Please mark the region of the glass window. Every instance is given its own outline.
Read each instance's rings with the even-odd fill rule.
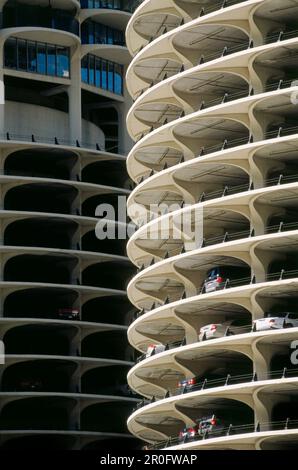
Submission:
[[[109,63],[108,66],[108,90],[112,92],[114,91],[114,67],[112,63]]]
[[[103,89],[107,89],[107,85],[108,71],[107,62],[106,60],[102,60],[102,84],[101,86]]]
[[[37,72],[37,43],[32,41],[28,41],[28,71],[31,72]]]
[[[122,66],[118,64],[115,64],[114,67],[114,89],[115,93],[120,94],[124,93],[123,92],[123,85],[122,70]]]
[[[18,69],[25,70],[27,70],[27,44],[25,40],[20,39],[19,38],[17,42],[18,46],[17,48],[18,58]]]
[[[88,56],[86,56],[82,59],[81,66],[81,78],[83,82],[88,83]]]
[[[95,64],[96,64],[95,71],[95,86],[99,87],[103,86],[101,84],[101,60],[97,58],[96,57]]]
[[[5,66],[11,68],[16,69],[17,67],[17,49],[16,45],[17,43],[17,39],[15,38],[10,38],[5,42],[4,53],[4,60]]]
[[[62,77],[68,78],[70,75],[70,69],[69,52],[67,48],[65,47],[58,46],[56,47],[57,65],[57,76]]]
[[[95,83],[95,56],[91,55],[89,55],[89,81],[88,81],[90,85],[94,85]]]
[[[46,44],[44,43],[38,43],[37,48],[37,72],[41,74],[46,74]]]
[[[49,45],[48,43],[47,48],[47,74],[50,75],[56,75],[56,50],[55,46]]]
[[[82,81],[91,85],[119,94],[123,94],[123,67],[119,64],[114,63],[114,62],[102,59],[90,54],[82,60],[81,65],[81,73]]]

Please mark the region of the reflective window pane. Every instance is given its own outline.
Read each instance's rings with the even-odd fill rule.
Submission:
[[[123,69],[122,65],[114,63],[114,62],[102,59],[89,54],[82,60],[81,65],[81,73],[82,81],[89,84],[117,94],[123,94]]]
[[[38,43],[37,48],[37,72],[41,74],[46,74],[46,44],[42,43]]]
[[[28,72],[61,77],[68,78],[70,77],[70,59],[69,48],[62,46],[58,46],[35,41],[30,41],[17,38],[10,38],[5,42],[4,51],[4,62],[6,67],[23,70]]]
[[[37,46],[36,42],[28,41],[28,71],[31,72],[37,72]]]
[[[69,70],[70,70],[69,55],[68,49],[65,47],[56,46],[57,62],[57,76],[62,77],[69,78],[70,75]]]
[[[7,67],[15,69],[17,68],[17,48],[16,43],[17,45],[17,39],[15,38],[10,38],[5,42],[4,57],[4,61],[5,67]]]
[[[22,70],[26,70],[27,68],[27,44],[25,40],[18,39],[17,44],[18,63],[17,68]]]

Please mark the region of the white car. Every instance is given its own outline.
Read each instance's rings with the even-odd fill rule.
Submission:
[[[248,325],[244,325],[243,320],[234,320],[230,321],[227,321],[220,324],[214,324],[216,323],[206,325],[200,328],[199,336],[198,337],[199,341],[219,338],[232,335],[239,334],[247,332],[252,330]]]
[[[275,315],[271,314],[268,314],[263,318],[253,321],[253,331],[262,331],[274,329],[278,329],[294,327],[298,327],[298,313],[290,312],[282,312]]]
[[[165,351],[165,345],[159,344],[160,345],[152,344],[148,346],[146,353],[146,358],[150,357],[155,354],[161,353],[161,352]]]

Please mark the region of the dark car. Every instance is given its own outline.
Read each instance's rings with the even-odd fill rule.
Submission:
[[[28,378],[23,378],[18,381],[15,387],[16,391],[28,391],[37,392],[43,390],[43,383],[41,379],[36,377],[26,377]]]
[[[79,320],[79,310],[75,308],[60,308],[58,311],[58,318],[61,320],[71,320],[76,321],[74,320]]]

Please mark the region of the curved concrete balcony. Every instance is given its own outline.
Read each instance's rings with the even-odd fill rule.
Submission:
[[[215,390],[218,386],[232,384],[240,384],[267,378],[269,361],[262,360],[262,366],[258,369],[256,378],[252,366],[255,360],[260,358],[264,350],[263,345],[268,344],[271,348],[269,358],[273,357],[275,352],[286,351],[278,348],[278,344],[288,347],[297,335],[297,328],[289,328],[263,331],[259,332],[247,332],[206,341],[195,341],[189,344],[169,343],[171,347],[163,352],[156,353],[152,356],[146,357],[146,355],[141,356],[141,360],[129,371],[128,378],[130,387],[150,399],[154,397],[162,402],[164,398],[171,397],[173,401],[180,399],[180,395],[188,397],[188,393],[203,391],[208,394],[209,388]],[[177,388],[180,381],[198,374],[202,377],[197,386],[183,393]],[[208,380],[203,384],[205,375],[216,369],[221,370],[213,381]],[[295,370],[297,376],[297,370],[293,365],[288,369],[289,360],[285,366],[288,371],[288,375],[291,376],[291,370]],[[283,375],[284,366],[279,374],[281,379]]]
[[[161,6],[157,0],[144,0],[134,13],[127,27],[127,42],[131,55],[134,55],[141,49],[155,38],[168,32],[182,24],[200,16],[232,5],[240,0],[230,0],[227,2],[213,2],[208,0],[204,0],[198,5],[191,1],[187,1],[181,2],[173,0],[165,0]]]
[[[131,237],[128,243],[127,252],[129,257],[140,270],[153,265],[157,262],[176,256],[182,255],[187,256],[184,252],[243,238],[259,236],[285,230],[295,230],[295,220],[286,221],[286,198],[290,196],[290,192],[296,193],[297,187],[298,175],[281,176],[266,180],[260,188],[256,189],[249,183],[227,187],[222,190],[211,192],[204,192],[200,197],[198,202],[184,206],[184,202],[173,193],[168,193],[169,199],[163,201],[163,213],[152,214],[150,222],[144,225],[139,221],[141,226]],[[259,202],[262,207],[268,207],[268,214],[267,224],[260,223],[261,217],[258,213]],[[190,224],[194,225],[199,216],[204,227],[200,236],[194,229],[190,234]],[[222,227],[217,229],[218,220],[225,224],[225,231]],[[270,218],[274,219],[275,214],[278,220],[276,224],[268,222]],[[253,211],[254,215],[250,226],[250,218]],[[282,216],[281,206],[285,210]],[[155,206],[151,210],[158,210]],[[280,212],[280,221],[277,217]]]
[[[296,109],[291,101],[297,87],[295,86],[287,92],[280,90],[267,94],[245,98],[235,102],[221,104],[214,107],[199,111],[175,120],[149,132],[134,146],[128,157],[128,171],[133,180],[142,182],[145,177],[152,175],[152,170],[148,172],[149,161],[154,159],[153,167],[166,157],[179,163],[206,154],[226,150],[227,148],[244,146],[252,143],[297,134],[297,127],[286,126],[287,108]],[[273,112],[269,120],[267,129],[276,122],[276,129],[267,131],[260,126],[259,120],[265,116],[266,110],[272,106],[280,110],[279,121]],[[249,130],[253,121],[255,133],[251,134]],[[236,110],[242,111],[240,120],[236,114]],[[254,118],[257,111],[259,118]],[[282,115],[284,123],[280,120]]]
[[[249,424],[225,428],[226,436],[208,436],[208,438],[191,441],[183,444],[179,444],[179,438],[170,438],[155,445],[146,447],[149,449],[165,449],[182,451],[189,450],[254,450],[290,450],[295,448],[297,437],[297,427],[298,423],[294,419],[291,423],[287,419],[275,422],[269,422],[260,423],[257,427],[253,424]],[[237,434],[232,436],[229,434],[232,429],[232,434]],[[289,424],[294,427],[289,430]]]
[[[297,260],[296,242],[297,236],[296,205],[297,179],[296,162],[297,146],[296,105],[297,85],[291,57],[297,55],[297,31],[291,20],[298,6],[289,0],[279,8],[273,0],[258,0],[196,3],[168,0],[161,6],[154,0],[147,0],[138,8],[127,26],[127,47],[135,56],[127,71],[128,89],[135,101],[130,110],[127,119],[129,133],[136,143],[128,157],[128,172],[137,185],[128,201],[129,215],[138,228],[129,240],[127,254],[139,270],[128,286],[128,298],[139,310],[128,330],[129,343],[142,354],[128,375],[129,386],[146,398],[128,420],[130,431],[156,448],[199,449],[248,449],[291,448],[297,440],[298,416],[297,372],[291,361],[291,345],[297,334],[296,324],[286,322],[258,331],[258,326],[265,317],[291,312],[296,316]],[[219,432],[200,433],[200,421],[213,416]],[[218,277],[221,286],[212,286],[214,272],[229,272]],[[185,428],[193,428],[193,439],[182,439]],[[208,327],[217,332],[207,336]]]
[[[83,58],[86,54],[91,53],[96,56],[100,57],[107,60],[112,60],[112,61],[123,65],[127,65],[130,61],[129,53],[125,46],[109,44],[92,44],[88,45],[81,45],[81,57]]]
[[[163,305],[155,303],[150,309],[141,311],[134,322],[130,326],[128,330],[128,337],[131,345],[142,353],[146,352],[148,347],[153,343],[168,345],[184,345],[186,336],[196,343],[198,339],[198,332],[201,326],[207,325],[211,322],[220,323],[236,318],[245,319],[247,325],[247,331],[252,331],[252,322],[263,315],[262,311],[270,308],[270,302],[295,296],[295,291],[297,287],[297,278],[276,279],[272,276],[267,282],[245,285],[240,290],[236,287],[207,294],[199,294]]]
[[[139,126],[147,123],[147,127],[152,125],[151,121],[154,115],[154,127],[161,125],[198,110],[211,107],[227,101],[237,100],[246,96],[269,92],[282,88],[290,87],[296,84],[294,79],[287,80],[282,78],[274,83],[269,77],[265,84],[261,83],[259,78],[253,70],[263,63],[283,57],[283,66],[286,59],[283,49],[283,40],[275,43],[246,50],[240,53],[235,53],[217,60],[200,64],[161,80],[150,84],[135,101],[129,112],[127,121],[129,130],[132,135],[137,121]],[[290,54],[294,54],[297,49],[297,41],[290,40],[289,61]],[[148,129],[144,128],[145,134]],[[281,71],[281,76],[285,73]]]
[[[98,450],[98,446],[108,445],[112,448],[119,448],[119,440],[125,448],[135,449],[135,438],[130,434],[125,434],[114,432],[94,432],[90,431],[60,430],[52,431],[54,430],[12,430],[8,430],[0,430],[0,435],[1,449],[14,449],[17,447],[26,450],[30,449],[34,450],[37,446],[41,449],[47,450],[51,449],[55,450],[59,449],[64,450]]]
[[[226,8],[222,8],[222,2],[219,10],[205,16],[197,16],[191,22],[175,28],[165,35],[156,38],[135,56],[127,72],[128,88],[134,99],[147,88],[162,80],[199,64],[210,61],[216,63],[217,59],[247,48],[259,46],[295,37],[297,33],[283,28],[290,20],[290,15],[283,11],[282,16],[285,22],[281,26],[279,35],[275,29],[266,28],[261,32],[258,26],[259,18],[271,18],[278,13],[270,5],[270,1],[264,4],[263,0],[252,0],[232,5],[234,2],[226,2]],[[288,9],[292,9],[292,16],[296,7],[289,2]],[[244,25],[249,18],[249,24]]]
[[[291,278],[291,271],[293,271],[292,277],[296,277],[296,269],[287,268],[288,263],[285,259],[276,271],[266,272],[266,268],[258,266],[263,262],[265,267],[273,264],[279,258],[278,254],[283,248],[288,255],[295,254],[294,241],[297,237],[297,230],[282,233],[268,234],[250,238],[248,234],[239,240],[212,245],[172,257],[147,268],[132,279],[128,286],[128,295],[131,302],[139,308],[147,308],[153,302],[161,303],[175,301],[184,295],[191,296],[203,291],[204,282],[209,271],[216,266],[236,266],[248,272],[242,275],[242,279],[229,279],[228,287],[250,284],[252,282],[264,282],[272,274],[279,278],[283,269]],[[262,255],[263,251],[268,252],[269,261],[265,262]]]
[[[141,132],[141,138],[134,147],[133,152],[144,146],[154,146],[156,139],[160,143],[173,140],[177,147],[186,148],[190,155],[191,141],[192,136],[196,136],[207,141],[212,142],[208,134],[198,136],[201,129],[209,125],[209,129],[213,123],[209,124],[208,119],[222,119],[231,122],[231,126],[239,124],[240,126],[234,130],[234,134],[241,134],[241,126],[243,126],[243,137],[245,137],[245,130],[249,127],[249,123],[254,119],[258,122],[254,117],[256,112],[264,113],[272,106],[280,109],[281,114],[286,114],[286,107],[294,106],[292,99],[298,92],[298,87],[294,81],[294,87],[291,82],[289,88],[262,93],[259,95],[250,96],[226,103],[224,102],[208,108],[196,111],[183,117],[179,117],[170,122],[161,123],[159,127],[150,129],[145,136]],[[132,156],[132,151],[129,156],[128,168],[130,169]],[[202,122],[201,126],[194,124]],[[139,134],[133,133],[134,138]],[[220,130],[224,131],[224,127],[220,127]],[[186,130],[193,125],[192,129]],[[182,135],[182,128],[185,130]],[[189,142],[186,141],[189,137]]]
[[[272,393],[280,393],[281,396],[287,394],[290,389],[293,395],[297,392],[297,385],[298,381],[297,374],[288,378],[282,376],[283,371],[280,371],[279,376],[277,373],[269,374],[268,380],[249,380],[245,383],[245,378],[243,377],[244,382],[236,384],[233,383],[204,390],[196,391],[185,394],[156,401],[137,410],[130,417],[128,423],[129,430],[138,437],[142,437],[148,440],[149,431],[151,434],[151,442],[159,441],[162,433],[165,440],[173,438],[172,445],[179,442],[178,435],[174,436],[175,428],[182,429],[188,426],[193,426],[196,413],[200,414],[209,407],[213,408],[217,412],[229,402],[234,404],[235,401],[250,406],[253,410],[255,401],[259,400],[264,402]],[[243,425],[243,432],[249,432],[245,429],[246,421],[242,425],[238,423],[227,422],[225,432],[218,433],[218,437],[224,435],[237,434],[237,427],[239,426],[238,432],[241,433],[241,428]],[[168,422],[168,433],[166,430],[165,422]],[[158,424],[160,430],[155,431]],[[183,440],[179,444],[184,444]],[[254,423],[252,426],[254,432]],[[227,432],[230,427],[230,433]],[[296,421],[296,429],[298,424]]]
[[[223,49],[222,43],[226,45],[231,52],[247,48],[249,44],[249,36],[251,32],[251,26],[247,28],[240,26],[242,20],[247,20],[256,5],[261,0],[250,0],[227,8],[221,8],[213,13],[202,16],[198,16],[190,22],[175,27],[168,32],[156,38],[135,55],[127,71],[128,90],[133,98],[137,97],[146,86],[156,80],[160,81],[165,75],[170,76],[180,72],[182,66],[188,68],[197,65],[200,61],[201,55],[220,57]]]
[[[258,182],[253,173],[254,166],[253,161],[257,167],[264,158],[268,163],[270,158],[274,159],[273,165],[280,165],[281,169],[285,163],[292,160],[290,146],[297,147],[297,136],[293,127],[293,135],[282,136],[278,138],[268,135],[269,139],[258,142],[247,143],[243,145],[220,150],[213,148],[210,153],[203,154],[196,158],[178,163],[179,155],[165,155],[164,161],[160,162],[160,171],[154,172],[135,187],[128,199],[128,209],[131,217],[137,225],[141,225],[146,217],[147,222],[156,215],[152,211],[150,204],[154,204],[157,208],[162,204],[167,205],[169,213],[178,208],[174,204],[183,205],[191,204],[201,201],[222,197],[235,192],[241,192],[252,188]],[[273,185],[278,182],[279,176],[283,175],[280,181],[282,183],[285,176],[281,170],[276,181],[272,178],[264,179],[260,186]],[[142,206],[142,214],[133,213],[133,207],[136,203]],[[153,160],[149,163],[153,167],[157,167],[153,154],[147,153],[147,157]],[[265,174],[270,177],[270,168]]]
[[[80,22],[83,23],[85,20],[90,19],[103,23],[118,29],[124,30],[126,27],[129,20],[131,16],[131,13],[121,10],[109,8],[86,8],[85,9],[83,5],[79,15]]]

